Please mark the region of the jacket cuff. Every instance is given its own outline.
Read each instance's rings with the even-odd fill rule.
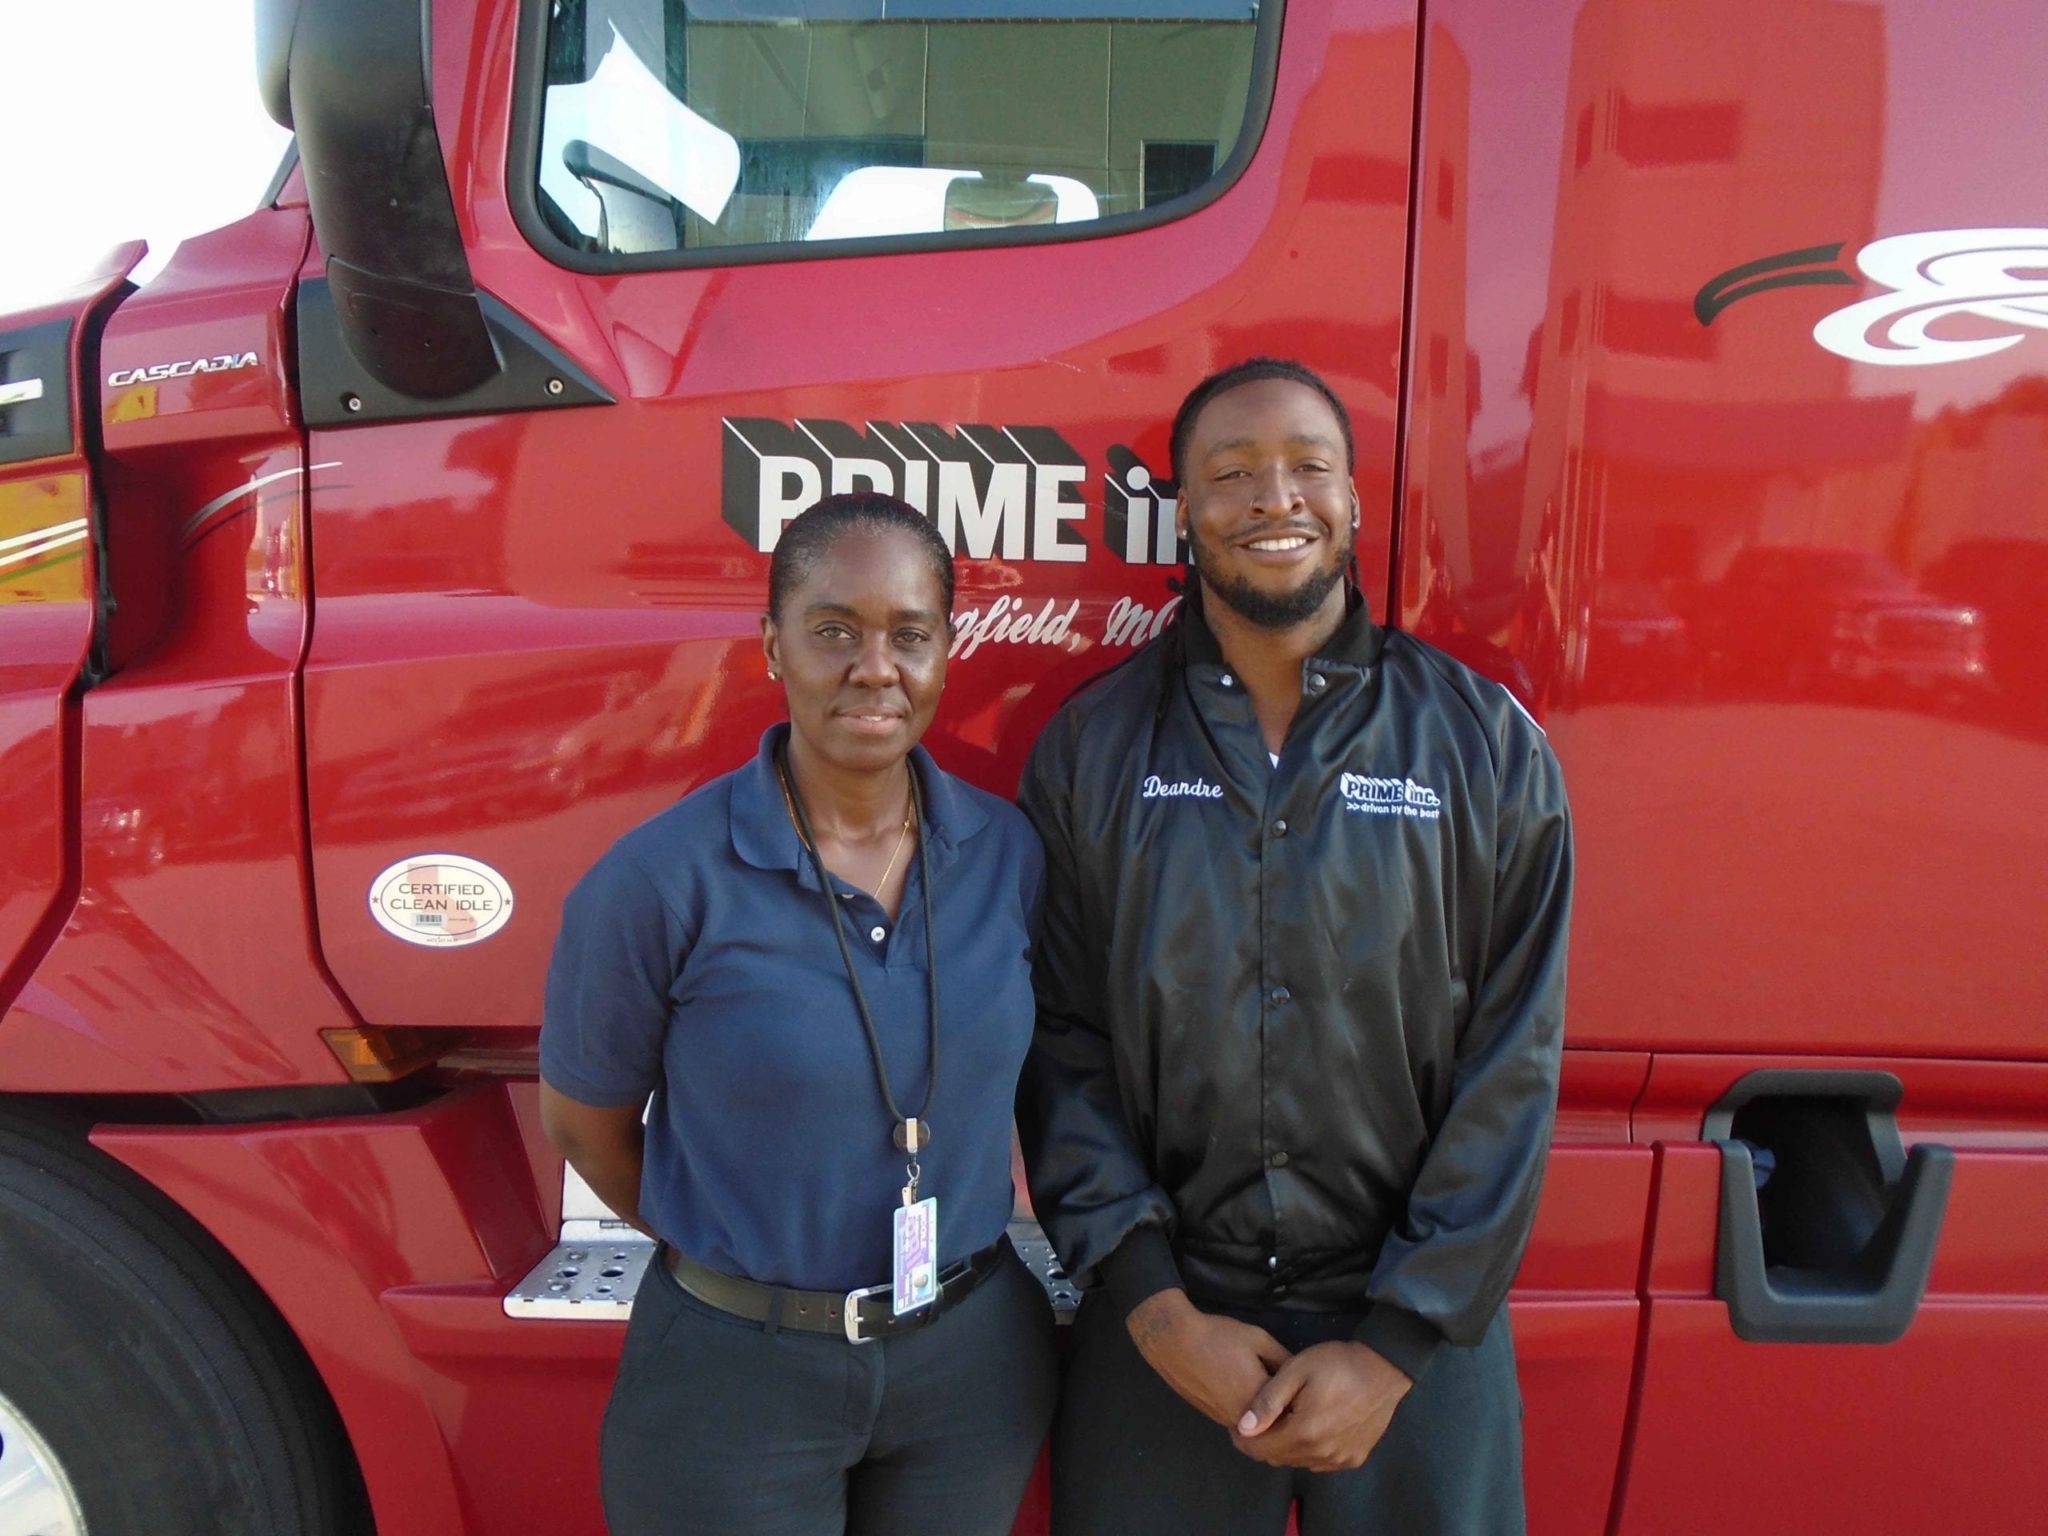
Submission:
[[[1444,1335],[1437,1327],[1418,1314],[1392,1304],[1377,1301],[1353,1335],[1354,1340],[1367,1346],[1387,1360],[1414,1382],[1419,1382],[1438,1348],[1444,1343]]]
[[[1164,1291],[1184,1287],[1165,1230],[1150,1223],[1134,1227],[1097,1267],[1103,1286],[1120,1319],[1126,1319],[1139,1304]]]

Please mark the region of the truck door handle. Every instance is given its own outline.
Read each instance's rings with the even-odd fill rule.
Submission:
[[[1951,1147],[1921,1144],[1906,1154],[1895,1121],[1904,1086],[1887,1071],[1755,1071],[1741,1079],[1706,1115],[1702,1136],[1720,1147],[1722,1172],[1715,1293],[1726,1303],[1735,1334],[1752,1342],[1888,1343],[1907,1332],[1924,1294],[1947,1205],[1955,1160]]]

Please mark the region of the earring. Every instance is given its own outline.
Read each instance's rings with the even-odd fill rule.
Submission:
[[[767,670],[767,678],[772,681],[779,680],[779,672],[773,668]]]

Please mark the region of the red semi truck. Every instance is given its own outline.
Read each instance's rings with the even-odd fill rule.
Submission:
[[[298,143],[270,197],[134,290],[130,247],[51,306],[0,322],[0,1532],[597,1533],[596,1427],[644,1250],[572,1185],[535,1123],[540,985],[565,889],[614,837],[744,755],[776,707],[756,642],[767,554],[785,520],[822,490],[890,488],[932,514],[963,558],[953,686],[931,744],[946,765],[1003,792],[1059,699],[1161,627],[1176,561],[1164,422],[1193,379],[1253,351],[1298,356],[1337,383],[1358,420],[1362,567],[1375,610],[1499,678],[1545,723],[1570,776],[1582,864],[1562,1105],[1539,1221],[1513,1298],[1537,1536],[2039,1531],[2048,1502],[2048,811],[2048,160],[2035,127],[2048,76],[2032,0],[964,0],[263,0],[258,48],[267,102]]]

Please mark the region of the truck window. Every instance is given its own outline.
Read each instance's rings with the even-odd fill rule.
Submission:
[[[634,266],[792,253],[790,245],[913,237],[924,243],[1109,221],[1163,207],[1228,179],[1234,153],[1250,149],[1261,0],[607,0],[553,0],[539,81],[539,140],[529,232],[567,248],[574,266],[635,255]],[[1266,4],[1268,31],[1278,23],[1278,5]]]

